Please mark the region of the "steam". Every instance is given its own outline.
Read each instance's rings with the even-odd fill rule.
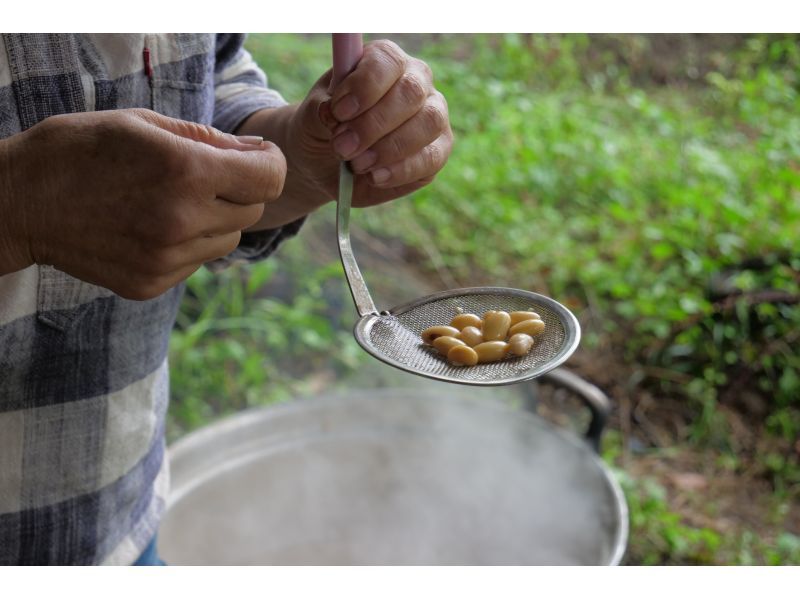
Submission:
[[[596,464],[580,441],[572,442],[523,411],[512,417],[501,403],[513,400],[514,392],[460,387],[403,375],[405,390],[366,390],[316,403],[299,402],[248,432],[233,430],[211,441],[218,444],[208,449],[208,463],[239,463],[194,489],[168,513],[161,531],[161,549],[168,562],[194,564],[598,564],[608,561],[615,528],[612,497]],[[174,479],[181,485],[181,462],[174,463]]]

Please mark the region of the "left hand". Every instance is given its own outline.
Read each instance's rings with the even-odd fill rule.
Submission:
[[[329,90],[332,73],[328,72],[320,78],[294,113],[284,150],[288,163],[331,197],[336,197],[338,188],[338,165],[341,160],[350,161],[354,174],[353,207],[363,207],[376,205],[408,194],[430,183],[445,164],[452,150],[453,136],[449,121],[447,102],[434,86],[432,73],[427,64],[408,55],[393,42],[384,40],[365,44],[362,58],[354,70],[334,90]]]

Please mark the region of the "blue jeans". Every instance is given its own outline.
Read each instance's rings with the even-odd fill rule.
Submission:
[[[135,566],[164,566],[167,564],[158,556],[157,549],[157,534],[156,534],[137,560],[132,564]]]

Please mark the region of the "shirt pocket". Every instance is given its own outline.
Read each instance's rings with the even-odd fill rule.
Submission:
[[[131,64],[136,64],[147,56],[143,72],[139,70],[124,77],[110,76],[101,58],[96,59],[84,48],[84,62],[81,74],[94,83],[94,101],[87,97],[88,104],[99,110],[116,108],[147,107],[163,115],[208,125],[213,121],[214,101],[214,80],[215,36],[211,34],[144,34],[144,48],[141,37],[130,35],[123,45],[116,37],[93,36],[94,46],[99,48],[98,56],[120,56]],[[65,332],[84,316],[94,300],[115,295],[107,289],[77,279],[51,266],[40,266],[38,278],[37,313],[40,322]],[[149,102],[145,97],[142,75],[149,81]]]
[[[39,321],[51,327],[65,332],[84,316],[88,308],[94,300],[115,295],[111,290],[82,281],[51,266],[44,265],[39,266],[37,300],[37,313]]]
[[[150,82],[152,90],[152,109],[162,115],[203,124],[209,124],[213,121],[214,105],[214,62],[215,38],[213,34],[150,34],[145,37],[145,44],[149,51],[152,68],[150,75]]]

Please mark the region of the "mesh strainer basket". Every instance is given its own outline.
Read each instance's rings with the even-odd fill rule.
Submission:
[[[575,316],[560,304],[542,295],[517,289],[494,287],[478,287],[452,290],[432,295],[392,309],[382,314],[369,314],[359,320],[355,327],[355,336],[360,345],[373,356],[393,366],[427,377],[444,381],[480,385],[499,385],[519,382],[537,377],[563,363],[576,349],[580,339],[580,329]],[[547,326],[544,333],[536,337],[532,350],[526,355],[468,367],[453,366],[436,349],[421,342],[420,334],[425,328],[448,323],[461,310],[468,313],[481,314],[490,310],[517,311],[536,311]]]
[[[342,163],[340,170],[339,193],[337,211],[337,233],[340,255],[348,284],[361,319],[355,325],[354,334],[357,341],[370,354],[390,365],[418,375],[443,381],[485,386],[509,384],[535,378],[563,363],[577,348],[580,338],[580,329],[577,319],[567,308],[550,298],[533,292],[516,289],[496,287],[463,288],[439,293],[378,313],[353,255],[349,233],[349,218],[353,187],[353,176],[347,164]],[[428,327],[448,324],[459,311],[481,315],[490,310],[507,311],[536,311],[545,323],[545,332],[535,337],[534,347],[527,355],[510,357],[495,362],[466,367],[453,366],[433,348],[422,344],[420,333]],[[333,34],[333,86],[339,83],[356,65],[362,54],[361,34]]]

